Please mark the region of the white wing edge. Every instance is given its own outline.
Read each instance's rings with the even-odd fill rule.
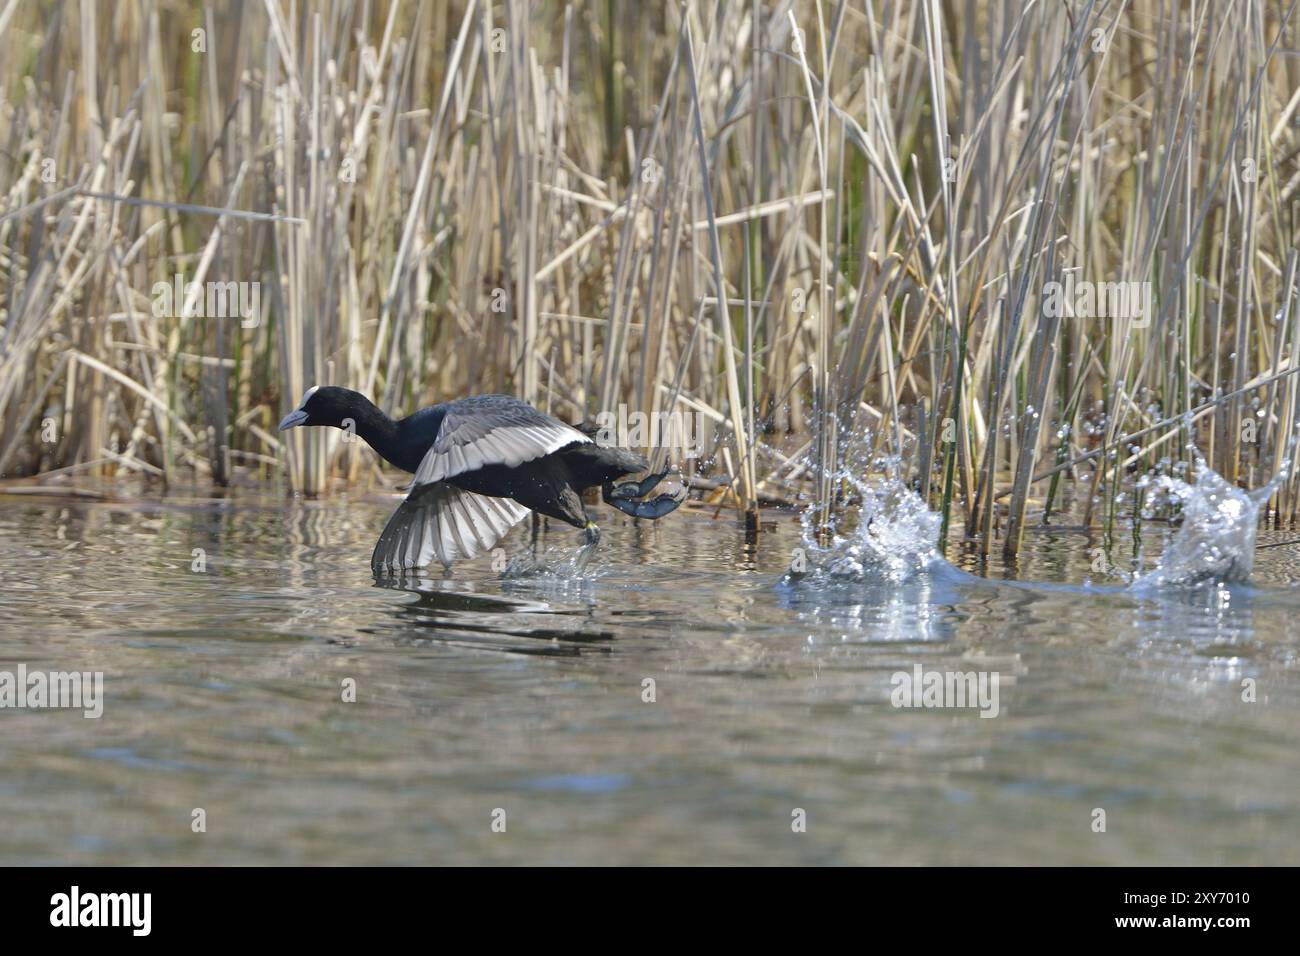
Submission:
[[[591,443],[592,439],[576,429],[562,423],[495,427],[474,441],[452,447],[444,451],[437,451],[437,443],[426,453],[415,474],[413,485],[431,484],[490,465],[513,467],[544,456],[574,443]]]

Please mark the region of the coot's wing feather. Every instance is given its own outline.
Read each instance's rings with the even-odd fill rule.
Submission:
[[[458,560],[467,560],[493,548],[528,512],[527,508],[511,499],[477,495],[444,482],[414,488],[393,514],[377,542],[372,557],[372,571],[379,572],[424,567],[435,560],[447,566]]]
[[[418,486],[441,481],[491,465],[514,467],[577,443],[591,443],[592,439],[575,428],[557,420],[510,396],[488,395],[468,398],[448,403],[436,438],[417,469],[413,484]]]

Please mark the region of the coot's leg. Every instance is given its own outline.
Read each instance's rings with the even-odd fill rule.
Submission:
[[[666,469],[656,474],[652,474],[639,482],[626,482],[616,486],[608,482],[603,488],[603,494],[606,502],[614,505],[613,499],[620,499],[641,498],[645,496],[669,474],[672,469]]]
[[[584,526],[585,542],[575,557],[574,568],[577,573],[584,573],[592,557],[596,552],[600,537],[600,533],[596,524],[588,515]]]

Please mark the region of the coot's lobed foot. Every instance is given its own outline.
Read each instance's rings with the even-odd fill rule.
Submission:
[[[650,500],[614,499],[607,502],[632,517],[650,519],[656,519],[665,516],[675,510],[681,503],[682,499],[666,493]]]

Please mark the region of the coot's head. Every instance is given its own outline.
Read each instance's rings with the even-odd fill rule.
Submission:
[[[335,386],[313,386],[306,391],[298,407],[283,418],[278,427],[280,432],[296,426],[330,426],[342,428],[345,419],[354,419],[362,408],[357,401],[366,402],[364,398],[352,390]]]

